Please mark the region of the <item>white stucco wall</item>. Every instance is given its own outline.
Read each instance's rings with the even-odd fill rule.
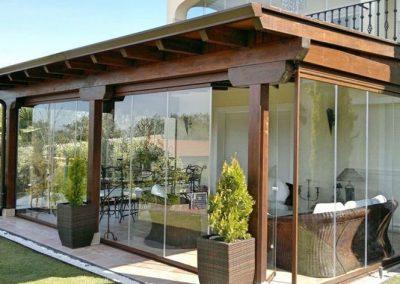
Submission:
[[[293,0],[220,0],[168,0],[167,9],[167,15],[168,23],[179,21],[187,18],[187,12],[193,7],[209,7],[218,11],[251,2],[257,2],[266,5],[270,5],[293,11],[294,12],[302,14],[306,14],[344,6],[364,2],[361,0],[297,0],[297,2]]]

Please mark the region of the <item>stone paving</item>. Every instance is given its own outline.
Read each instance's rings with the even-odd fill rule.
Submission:
[[[197,275],[147,258],[121,250],[102,244],[94,245],[89,247],[76,249],[71,249],[61,246],[57,231],[58,230],[16,217],[0,217],[0,228],[11,233],[15,234],[60,251],[85,261],[126,276],[133,279],[147,283],[199,283]]]

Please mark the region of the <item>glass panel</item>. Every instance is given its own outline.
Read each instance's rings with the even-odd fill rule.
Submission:
[[[333,85],[309,80],[301,80],[300,129],[299,162],[299,219],[298,262],[298,282],[309,282],[311,277],[317,283],[327,281],[323,278],[334,277],[336,272],[335,263],[335,221],[336,195],[335,191],[336,185],[335,163],[336,133],[335,124],[337,111],[336,106],[337,91]],[[317,202],[322,204],[316,206]]]
[[[366,163],[366,155],[368,148],[366,141],[367,135],[367,103],[368,97],[366,91],[353,89],[345,87],[338,87],[337,112],[337,150],[336,154],[337,164],[336,176],[337,192],[336,200],[344,205],[344,208],[337,207],[335,212],[336,222],[336,276],[342,275],[350,272],[363,266],[366,260],[365,255],[367,236],[364,229],[365,223],[366,210],[363,206],[355,208],[354,203],[362,204],[367,197],[366,176],[366,170],[368,166]]]
[[[400,116],[400,99],[398,98],[382,94],[370,93],[369,98],[368,159],[368,173],[367,177],[368,185],[368,198],[366,202],[368,218],[368,222],[364,229],[368,232],[367,247],[367,264],[375,263],[384,258],[392,257],[399,254],[400,250],[399,211],[397,208],[397,202],[400,198],[398,189],[396,190],[400,180],[400,155],[398,149],[398,143],[400,136],[400,129],[398,123]]]
[[[161,167],[165,158],[164,126],[166,115],[167,96],[163,93],[155,94],[130,96],[121,101],[105,105],[109,112],[104,114],[103,122],[102,161],[102,181],[100,217],[100,230],[105,238],[109,239],[162,256],[164,243],[164,196],[165,192],[164,183],[165,172]]]
[[[291,281],[291,270],[290,268],[291,256],[290,252],[291,240],[287,235],[292,225],[293,211],[293,195],[291,191],[293,190],[293,161],[294,139],[294,97],[295,91],[293,82],[288,84],[280,85],[279,88],[271,87],[269,99],[269,191],[268,218],[268,225],[267,278],[269,281],[273,277],[276,282],[287,283]]]
[[[69,158],[78,152],[87,157],[88,115],[88,102],[69,102],[38,105],[34,107],[24,107],[19,110],[19,118],[18,158],[17,171],[17,210],[23,214],[49,223],[56,224],[56,207],[59,202],[66,202],[62,192],[65,185]]]
[[[166,235],[165,254],[168,258],[186,263],[193,266],[197,266],[196,244],[199,236],[206,235],[208,231],[207,210],[207,201],[209,190],[209,170],[211,107],[211,88],[205,88],[168,93],[168,118],[165,125],[166,144],[168,159],[166,169],[166,180],[168,192],[166,200],[166,226],[165,231]]]
[[[211,108],[211,88],[185,91],[128,96],[122,101],[107,103],[104,108],[103,123],[102,158],[102,181],[100,217],[100,226],[102,234],[105,238],[196,267],[196,241],[199,236],[207,233],[206,203],[209,186],[209,167]]]

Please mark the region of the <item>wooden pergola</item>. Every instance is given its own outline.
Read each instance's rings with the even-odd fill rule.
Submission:
[[[295,81],[296,101],[294,145],[294,206],[292,254],[292,280],[296,283],[297,270],[298,186],[300,78],[306,78],[370,90],[400,94],[400,49],[395,43],[320,21],[292,14],[270,7],[263,7],[258,4],[249,4],[228,10],[64,52],[0,69],[0,98],[6,110],[6,130],[3,166],[5,173],[6,209],[13,210],[16,204],[16,184],[18,108],[46,102],[73,100],[89,101],[88,201],[98,205],[100,189],[101,142],[103,102],[128,94],[151,92],[196,86],[242,86],[250,88],[249,116],[249,159],[248,179],[249,189],[256,201],[250,224],[251,233],[256,239],[256,284],[265,281],[267,264],[268,146],[268,111],[269,85]],[[367,272],[363,269],[359,273]]]

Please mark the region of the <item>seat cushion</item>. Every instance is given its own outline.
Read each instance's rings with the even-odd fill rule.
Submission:
[[[354,209],[356,208],[368,206],[376,204],[381,204],[387,202],[387,200],[385,196],[381,195],[378,195],[374,197],[369,199],[365,199],[354,201],[350,201],[346,202],[345,207],[345,209]]]
[[[313,214],[323,213],[330,212],[341,211],[345,210],[345,206],[341,202],[337,202],[337,203],[317,203],[314,209]]]

